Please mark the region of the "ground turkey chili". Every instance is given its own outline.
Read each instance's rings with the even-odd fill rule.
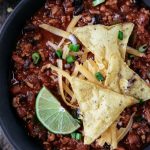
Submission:
[[[44,23],[66,30],[67,27],[73,16],[81,14],[82,16],[81,20],[78,22],[77,26],[82,26],[90,24],[100,24],[109,25],[126,22],[134,22],[135,27],[129,42],[129,46],[137,49],[145,43],[147,47],[145,52],[146,56],[145,58],[141,58],[130,55],[127,56],[130,63],[130,67],[136,72],[149,84],[150,78],[150,11],[140,4],[139,0],[108,0],[104,3],[95,7],[92,6],[92,0],[47,0],[45,4],[25,25],[20,36],[15,50],[12,56],[13,63],[12,76],[10,87],[13,101],[13,105],[20,119],[23,121],[29,135],[39,140],[46,150],[92,150],[109,149],[109,145],[105,144],[104,148],[97,146],[95,142],[89,146],[83,144],[83,140],[78,141],[74,139],[69,135],[66,136],[53,134],[46,130],[38,121],[35,114],[35,102],[37,94],[44,84],[61,102],[61,98],[58,94],[58,83],[57,76],[49,70],[42,72],[41,67],[46,64],[50,63],[56,66],[56,61],[58,58],[55,53],[55,51],[46,44],[49,40],[57,44],[62,39],[39,28],[39,24]],[[144,103],[143,102],[126,109],[121,115],[120,122],[118,123],[118,127],[125,127],[130,119],[131,115],[135,112],[134,120],[132,128],[122,141],[119,143],[118,150],[140,150],[150,144],[150,100]],[[73,65],[68,63],[63,59],[63,66],[65,70],[72,72]],[[88,57],[93,57],[91,53]]]

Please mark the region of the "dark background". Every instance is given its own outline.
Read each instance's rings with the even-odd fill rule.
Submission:
[[[0,0],[0,29],[2,25],[7,17],[10,13],[7,12],[7,9],[11,7],[12,8],[14,8],[17,4],[19,1],[20,0]]]
[[[10,8],[8,9],[12,8],[13,9],[17,4],[20,0],[0,0],[0,28],[1,28],[6,19],[11,12],[8,12],[7,9]],[[13,150],[12,146],[11,146],[3,133],[2,129],[1,128],[0,126],[0,150]]]

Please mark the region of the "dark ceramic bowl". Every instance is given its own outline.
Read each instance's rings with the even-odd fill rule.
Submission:
[[[0,123],[4,132],[6,135],[8,139],[13,146],[15,150],[41,150],[42,148],[34,140],[30,139],[24,130],[24,129],[16,116],[11,106],[11,102],[10,100],[8,83],[9,81],[9,75],[10,63],[12,51],[15,47],[17,38],[20,33],[23,26],[26,20],[32,16],[36,10],[42,6],[44,2],[44,0],[22,0],[7,20],[0,32]],[[150,150],[150,146],[147,150],[149,149]]]
[[[41,150],[40,146],[38,144],[28,137],[23,127],[18,119],[15,114],[11,106],[11,102],[9,96],[9,89],[8,85],[9,79],[9,69],[12,51],[14,49],[18,35],[19,35],[24,24],[26,20],[32,16],[38,8],[39,8],[44,4],[44,0],[22,0],[18,5],[11,15],[10,15],[0,32],[0,123],[8,139],[13,146],[15,150]]]

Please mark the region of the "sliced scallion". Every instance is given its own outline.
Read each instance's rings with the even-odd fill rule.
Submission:
[[[122,31],[119,31],[118,34],[118,38],[119,40],[123,40],[123,37],[124,35]]]
[[[148,48],[147,44],[143,44],[145,45],[140,46],[138,49],[139,52],[144,53],[147,49]]]
[[[130,59],[135,57],[135,55],[131,54],[128,55],[128,56]]]
[[[76,140],[81,140],[82,136],[81,133],[76,133]]]
[[[93,6],[96,6],[106,1],[104,0],[93,0]]]
[[[98,71],[95,75],[95,77],[96,77],[98,81],[104,81],[104,79],[103,75],[99,72]]]
[[[33,62],[35,65],[38,64],[41,58],[40,54],[38,52],[34,52],[32,55],[32,58]]]
[[[143,105],[144,104],[144,100],[143,99],[139,99],[139,104]]]
[[[71,55],[67,56],[66,60],[68,64],[70,64],[74,62],[75,62],[76,59],[75,56],[69,56]]]
[[[69,47],[70,51],[77,52],[79,51],[80,47],[80,45],[78,44],[70,44]]]
[[[76,133],[71,133],[71,138],[76,139]]]
[[[62,49],[61,51],[60,49],[56,51],[56,54],[58,58],[62,58]]]
[[[76,140],[81,140],[82,138],[82,134],[81,133],[77,133],[73,132],[75,133],[71,133],[71,137]]]

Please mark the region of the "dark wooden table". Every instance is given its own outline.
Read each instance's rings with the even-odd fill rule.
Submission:
[[[1,27],[10,13],[11,13],[10,10],[11,10],[16,6],[19,1],[20,0],[0,0],[0,29]],[[0,126],[0,150],[13,150],[12,146],[10,145],[1,128]]]

